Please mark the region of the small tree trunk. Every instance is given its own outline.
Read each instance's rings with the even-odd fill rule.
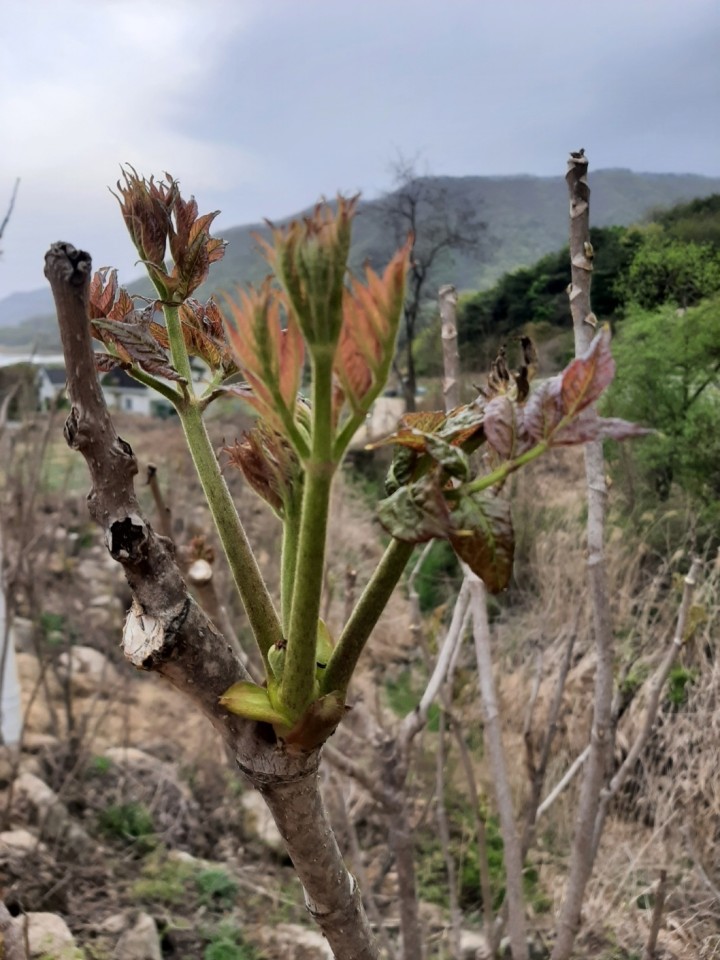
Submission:
[[[416,373],[413,352],[413,338],[409,337],[406,350],[407,360],[407,371],[405,379],[403,381],[403,388],[405,400],[406,412],[414,412],[416,409]]]
[[[408,764],[409,743],[402,738],[387,738],[381,745],[384,773],[384,785],[392,802],[386,805],[388,829],[388,841],[394,857],[397,879],[402,947],[400,955],[403,960],[423,960],[424,950],[419,914],[414,855],[414,835],[407,803],[406,785]]]
[[[569,960],[578,930],[585,891],[594,864],[594,829],[602,789],[606,782],[612,751],[612,714],[614,646],[605,571],[604,544],[605,503],[606,499],[605,469],[602,441],[596,441],[585,445],[585,466],[588,503],[587,537],[588,543],[588,584],[592,609],[597,660],[591,741],[580,796],[573,840],[570,868],[551,960]],[[590,294],[593,255],[589,231],[589,187],[587,181],[588,160],[581,151],[569,157],[567,177],[570,199],[570,251],[572,278],[569,294],[575,337],[575,351],[577,356],[587,350],[595,331],[595,318],[591,311]]]

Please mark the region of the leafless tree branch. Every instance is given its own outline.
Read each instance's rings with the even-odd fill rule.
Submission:
[[[12,215],[18,192],[20,183],[20,178],[17,178],[14,185],[8,207],[5,216],[0,224],[0,241],[2,238]]]

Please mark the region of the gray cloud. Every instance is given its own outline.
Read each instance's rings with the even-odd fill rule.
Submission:
[[[569,146],[585,146],[595,167],[621,166],[645,170],[718,174],[717,98],[720,91],[720,7],[712,0],[606,0],[602,3],[468,0],[367,0],[361,4],[334,0],[155,1],[111,0],[102,4],[71,0],[78,13],[69,32],[51,0],[10,0],[5,18],[0,124],[11,147],[0,160],[0,204],[17,174],[25,178],[0,267],[0,293],[42,284],[40,259],[48,242],[61,236],[88,245],[99,263],[113,261],[131,271],[132,257],[105,185],[114,179],[119,161],[130,160],[146,173],[171,169],[207,208],[222,207],[224,226],[298,210],[323,193],[361,188],[370,196],[389,186],[388,163],[396,152],[421,153],[432,172],[454,174],[559,173]]]

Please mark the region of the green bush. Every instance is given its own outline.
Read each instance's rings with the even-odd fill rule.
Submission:
[[[190,883],[194,873],[193,867],[180,861],[168,859],[164,850],[158,851],[146,860],[141,869],[142,877],[133,884],[133,895],[141,902],[153,901],[167,905],[180,905],[187,902]]]
[[[417,707],[422,693],[422,684],[419,690],[414,681],[414,673],[410,670],[405,670],[398,676],[397,680],[388,680],[385,684],[385,688],[388,704],[395,714],[400,717],[404,717]],[[439,708],[436,704],[432,704],[429,710],[427,728],[432,732],[437,732],[439,728]]]
[[[135,803],[114,804],[98,814],[98,821],[102,830],[109,836],[132,843],[140,842],[141,845],[150,848],[154,845],[154,824],[151,814],[144,805]]]
[[[203,953],[203,960],[264,960],[253,946],[245,942],[241,931],[237,928],[230,924],[222,924],[212,935]]]
[[[448,600],[450,596],[456,593],[461,577],[460,567],[456,556],[450,544],[446,541],[436,540],[426,556],[415,582],[422,612],[427,612],[435,609]]]
[[[92,757],[88,763],[86,770],[86,776],[91,777],[101,777],[106,775],[111,770],[113,763],[111,759],[105,756],[97,755]]]
[[[237,895],[239,887],[236,881],[223,870],[218,868],[212,868],[200,872],[195,879],[201,903],[209,907],[221,905],[227,907],[232,905]]]
[[[446,800],[451,828],[451,849],[459,882],[460,907],[467,912],[480,911],[482,907],[479,861],[474,814],[467,800],[458,794]],[[447,876],[445,863],[437,831],[433,829],[419,833],[417,845],[418,852],[417,867],[418,887],[422,898],[444,907],[448,906]],[[485,820],[487,851],[494,910],[502,905],[505,893],[503,844],[497,817],[488,815]],[[532,864],[526,864],[523,873],[523,886],[526,900],[537,913],[550,910],[551,902],[541,888],[538,871]]]
[[[695,680],[697,676],[696,671],[685,668],[681,666],[677,666],[671,670],[668,679],[667,692],[668,700],[673,707],[680,708],[686,704],[689,696],[689,692],[688,688]]]

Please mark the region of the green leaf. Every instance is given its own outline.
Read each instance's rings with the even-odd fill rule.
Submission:
[[[317,666],[323,668],[327,665],[334,648],[334,642],[327,626],[321,618],[318,622],[316,653]]]
[[[450,526],[450,514],[437,476],[434,472],[407,486],[401,487],[378,505],[378,517],[384,528],[396,539],[411,543],[420,543],[437,537],[446,539]]]
[[[451,517],[454,530],[448,537],[456,553],[485,584],[490,593],[499,593],[508,586],[512,572],[514,553],[514,537],[509,500],[480,493],[462,496]]]
[[[400,446],[396,448],[384,483],[385,491],[388,496],[394,493],[401,487],[409,483],[412,478],[418,463],[419,455],[416,451],[404,446]]]
[[[451,444],[437,436],[430,434],[426,434],[426,450],[428,455],[437,463],[442,466],[449,475],[464,481],[470,478],[470,466],[466,454],[458,447]]]
[[[272,705],[267,689],[246,681],[240,681],[229,688],[220,698],[220,704],[230,712],[250,720],[288,726],[292,723],[292,719],[278,704]]]

